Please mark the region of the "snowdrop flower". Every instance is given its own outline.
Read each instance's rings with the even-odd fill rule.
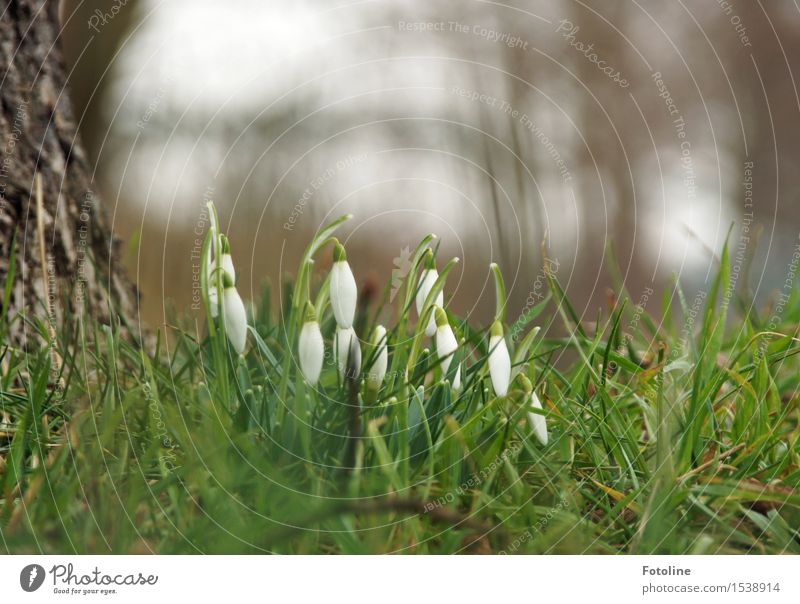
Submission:
[[[209,259],[208,270],[209,294],[210,309],[212,317],[216,318],[218,314],[218,306],[217,275],[215,272],[215,267],[221,267],[223,274],[227,274],[235,286],[236,280],[235,269],[233,263],[231,254],[229,241],[225,235],[221,235],[219,239],[221,241],[219,253],[215,252],[215,258],[219,258],[218,263]]]
[[[247,333],[247,318],[244,304],[229,275],[227,273],[223,275],[223,282],[224,286],[223,295],[224,328],[227,336],[231,344],[238,354],[242,354],[245,348]]]
[[[316,385],[320,376],[324,355],[324,343],[313,305],[306,301],[304,320],[299,337],[298,350],[300,369],[307,383],[312,386]]]
[[[441,307],[436,306],[434,312],[435,316],[436,328],[435,334],[436,338],[437,355],[441,359],[440,366],[443,374],[446,378],[454,354],[458,347],[458,343],[445,313]],[[460,377],[461,369],[459,365],[456,370],[453,380],[452,385],[454,389],[460,389]]]
[[[236,276],[231,254],[229,240],[225,235],[220,235],[221,245],[220,265],[225,273],[229,275],[233,283],[236,284]]]
[[[537,439],[543,445],[547,445],[548,441],[548,435],[547,431],[546,420],[543,415],[529,411],[528,414],[528,421]],[[533,390],[530,382],[524,375],[520,379],[522,383],[526,398],[530,396],[530,408],[538,410],[543,410],[542,405],[537,395]]]
[[[452,387],[456,391],[460,390],[461,386],[461,369],[460,364],[457,369],[453,380]]]
[[[491,380],[495,391],[498,396],[503,396],[507,395],[510,380],[511,370],[511,362],[509,352],[503,336],[503,330],[502,325],[499,321],[495,321],[490,330],[489,351],[489,357],[488,361]]]
[[[416,306],[418,314],[421,317],[425,300],[433,287],[439,276],[432,251],[429,248],[425,253],[425,262],[423,271],[420,276],[416,297]],[[435,316],[432,313],[425,331],[426,336],[430,337],[434,335],[437,329]],[[434,304],[439,307],[443,307],[443,293],[441,290],[437,295]]]
[[[338,327],[336,332],[334,344],[336,359],[339,370],[340,377],[343,379],[351,373],[355,376],[360,368],[361,362],[361,354],[359,342],[353,327],[345,328]],[[351,352],[355,358],[350,358]]]
[[[378,390],[382,384],[385,377],[388,365],[388,354],[386,330],[382,325],[377,325],[373,333],[371,344],[375,347],[376,350],[373,363],[367,374],[367,380],[368,386],[374,390]]]
[[[529,412],[528,415],[529,422],[533,430],[535,435],[542,445],[547,445],[548,441],[548,435],[546,421],[545,417],[540,414]],[[536,393],[532,391],[531,396],[531,407],[542,411],[542,405]]]
[[[357,297],[357,286],[351,269],[347,260],[344,248],[337,242],[334,251],[334,263],[331,270],[330,287],[330,301],[339,328],[347,329],[352,327],[355,314]]]

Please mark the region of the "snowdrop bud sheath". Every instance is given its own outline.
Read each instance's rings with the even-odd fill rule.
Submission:
[[[489,350],[489,357],[488,361],[491,380],[495,391],[498,396],[504,396],[507,394],[510,381],[511,371],[511,362],[509,352],[503,336],[503,329],[500,321],[495,321],[490,331]]]
[[[224,279],[223,301],[224,323],[226,334],[231,344],[239,355],[245,350],[247,331],[247,320],[245,307],[241,298],[229,277],[225,274]]]
[[[347,260],[344,248],[337,242],[334,252],[334,263],[331,270],[330,289],[330,295],[331,305],[339,328],[346,329],[352,327],[355,314],[357,298],[357,286],[351,269]]]
[[[424,303],[439,276],[438,272],[435,266],[435,261],[432,253],[429,248],[425,254],[424,263],[424,268],[420,278],[416,296],[416,306],[419,317],[422,315]],[[426,336],[430,337],[434,335],[436,331],[436,325],[435,316],[432,314],[426,327]],[[443,293],[441,290],[437,295],[434,302],[436,306],[443,307]]]
[[[324,343],[313,305],[307,301],[304,316],[304,320],[299,337],[298,350],[300,369],[307,383],[312,386],[316,385],[320,376],[324,355]]]

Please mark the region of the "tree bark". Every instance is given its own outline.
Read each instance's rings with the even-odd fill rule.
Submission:
[[[113,314],[127,320],[133,316],[136,289],[126,277],[118,258],[118,247],[93,187],[91,167],[79,139],[67,87],[68,77],[59,42],[58,0],[4,0],[0,12],[0,292],[7,281],[12,245],[16,246],[16,260],[8,316],[13,317],[20,313],[50,320],[50,324],[58,324],[67,315],[89,315],[107,323]],[[17,319],[11,326],[11,341],[18,343],[24,339],[25,323]],[[41,196],[37,196],[37,175],[41,176]]]

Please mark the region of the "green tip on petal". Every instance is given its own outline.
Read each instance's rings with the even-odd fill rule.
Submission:
[[[492,324],[490,332],[490,337],[503,337],[503,328],[501,322],[498,320]]]
[[[529,379],[523,375],[519,375],[519,382],[525,394],[529,394],[533,391],[532,385]]]
[[[230,254],[230,246],[228,238],[223,234],[224,235],[220,235],[221,243],[221,254]]]
[[[304,318],[303,322],[305,323],[316,322],[316,314],[315,309],[312,303],[307,300],[304,309]]]
[[[423,261],[424,259],[424,268],[427,270],[435,269],[436,268],[434,255],[431,249],[427,248],[424,254]]]
[[[346,252],[343,246],[337,240],[335,246],[333,254],[334,262],[339,262],[347,260]]]
[[[441,307],[435,306],[435,320],[437,327],[440,327],[448,325],[448,320],[445,312]]]
[[[229,274],[227,272],[223,271],[222,273],[222,277],[223,289],[233,288],[234,286],[233,280],[231,279]]]

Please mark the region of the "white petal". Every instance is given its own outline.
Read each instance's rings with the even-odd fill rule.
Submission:
[[[416,304],[418,316],[422,314],[424,303],[439,276],[437,269],[427,269],[422,272],[416,297]],[[430,337],[434,335],[436,331],[436,324],[433,312],[426,327],[426,336]],[[433,303],[437,306],[443,307],[443,293],[441,290],[437,295]]]
[[[507,394],[510,381],[511,369],[511,361],[507,346],[502,336],[494,336],[490,338],[489,345],[490,354],[488,362],[491,379],[495,391],[498,396],[504,396]]]
[[[228,274],[228,275],[235,286],[236,281],[235,274],[235,269],[233,263],[232,258],[230,254],[223,254],[221,257],[221,266],[223,271]]]
[[[536,413],[529,412],[528,417],[529,423],[536,437],[542,445],[547,445],[548,439],[546,420],[543,415]],[[534,391],[531,396],[531,407],[540,410],[542,409],[542,405],[538,397]]]
[[[378,349],[375,355],[374,361],[367,375],[367,379],[368,383],[372,388],[377,390],[381,385],[385,377],[388,365],[388,351],[386,337],[386,329],[379,324],[376,328],[374,343],[378,345]]]
[[[353,274],[347,261],[340,261],[334,263],[331,270],[330,289],[330,296],[331,304],[336,320],[338,327],[345,329],[352,327],[355,314],[357,297],[357,287]]]
[[[299,362],[301,370],[306,381],[313,386],[317,384],[320,375],[324,357],[324,343],[318,322],[314,321],[309,321],[302,326],[299,338],[298,347]]]
[[[225,330],[231,344],[239,355],[245,350],[247,331],[247,319],[245,306],[235,287],[229,287],[224,290],[223,295],[223,306],[225,318]]]
[[[446,377],[451,362],[453,358],[453,354],[456,350],[458,346],[457,341],[452,329],[449,325],[442,325],[436,329],[436,339],[437,355],[441,360],[440,365],[443,375]],[[460,378],[460,367],[456,374]]]
[[[435,269],[430,270],[426,269],[421,274],[416,296],[416,306],[418,314],[422,313],[424,302],[431,288],[437,277],[436,275],[431,275],[437,272]]]
[[[359,342],[354,329],[352,327],[344,329],[337,328],[335,339],[335,344],[336,360],[339,370],[340,376],[343,380],[348,366],[350,346],[351,341],[355,341],[356,345],[356,358],[349,364],[355,367],[360,367],[361,359],[361,354]]]

